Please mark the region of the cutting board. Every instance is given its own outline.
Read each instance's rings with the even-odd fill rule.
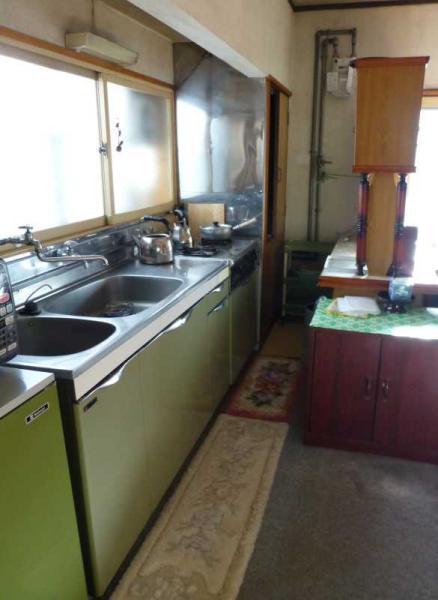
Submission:
[[[221,203],[188,203],[188,219],[193,239],[198,243],[200,239],[200,227],[206,225],[210,225],[215,221],[221,223],[225,223],[225,204]]]

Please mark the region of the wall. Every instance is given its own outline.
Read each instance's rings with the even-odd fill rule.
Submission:
[[[356,27],[358,31],[357,46],[357,56],[395,56],[428,55],[432,58],[426,71],[426,87],[438,87],[438,5],[421,5],[417,6],[389,7],[365,9],[322,11],[295,14],[294,51],[295,55],[292,88],[294,93],[291,104],[290,143],[288,185],[287,236],[291,239],[305,239],[307,224],[308,178],[312,102],[314,33],[318,30]],[[334,162],[327,166],[327,172],[335,174],[336,179],[329,179],[322,184],[321,203],[321,239],[330,240],[354,226],[356,211],[356,180],[351,174],[354,146],[354,120],[355,97],[348,99],[328,98],[326,124],[324,132],[324,154],[326,159]]]
[[[0,21],[2,25],[33,36],[64,46],[64,37],[66,32],[78,32],[86,30],[90,30],[92,22],[92,8],[91,0],[14,0],[0,0]],[[139,60],[131,69],[170,83],[173,83],[173,69],[172,42],[161,35],[97,0],[95,6],[96,32],[139,53]]]
[[[248,76],[261,77],[271,74],[287,86],[291,81],[291,62],[294,20],[295,16],[287,0],[131,0],[132,3],[165,23],[189,39]]]
[[[256,65],[265,74],[271,74],[287,86],[291,84],[291,60],[293,37],[293,27],[294,15],[287,0],[230,0],[226,1],[222,0],[177,0],[178,5],[207,27],[217,35]]]

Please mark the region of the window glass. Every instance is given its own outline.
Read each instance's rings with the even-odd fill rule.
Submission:
[[[416,263],[431,263],[438,266],[438,201],[435,181],[438,167],[438,107],[436,108],[422,108],[420,115],[420,121],[416,155],[416,172],[408,177],[408,191],[404,225],[418,227],[418,237],[416,257]]]
[[[167,203],[173,201],[173,166],[172,145],[171,98],[140,91],[108,81],[107,88],[110,128],[114,205],[114,213],[119,214]]]
[[[101,168],[96,90],[96,83],[94,79],[0,55],[0,78],[2,87],[0,97],[1,132],[0,155],[0,192],[2,211],[0,222],[0,237],[17,234],[17,227],[24,224],[32,224],[36,230],[47,229],[98,217],[104,215]]]

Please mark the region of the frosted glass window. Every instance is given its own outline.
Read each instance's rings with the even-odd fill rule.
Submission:
[[[31,224],[37,230],[53,228],[102,216],[104,212],[100,156],[98,151],[99,137],[95,80],[9,57],[0,55],[0,79],[1,83],[0,104],[1,125],[0,162],[0,193],[2,212],[0,223],[0,237],[16,234],[18,225]]]
[[[173,201],[173,174],[171,111],[170,98],[147,93],[109,82],[107,86],[110,125],[114,202],[114,212],[118,214],[155,206]]]

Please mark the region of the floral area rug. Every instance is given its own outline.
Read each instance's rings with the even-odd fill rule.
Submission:
[[[275,421],[289,422],[292,405],[298,386],[301,367],[301,362],[297,359],[257,356],[249,367],[236,389],[232,394],[226,412],[233,415]]]
[[[288,428],[285,423],[272,423],[220,415],[180,483],[113,594],[111,600],[233,600],[237,597],[256,539],[270,492],[279,457]]]

